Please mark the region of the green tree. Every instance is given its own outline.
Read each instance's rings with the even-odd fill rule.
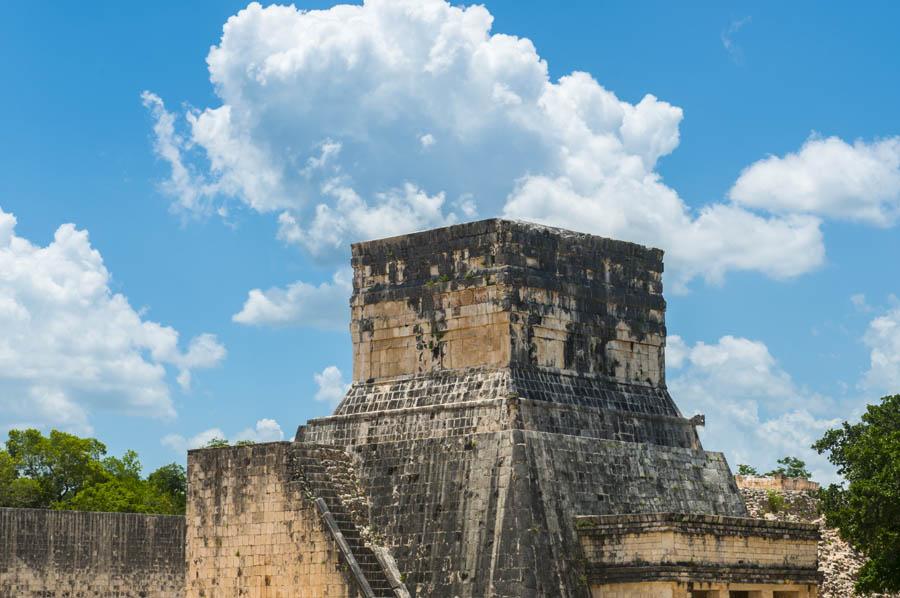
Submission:
[[[87,487],[70,499],[53,505],[56,509],[91,511],[171,514],[183,514],[185,505],[178,504],[173,496],[163,492],[144,480],[122,479],[113,479]]]
[[[790,456],[787,456],[777,461],[779,467],[767,473],[766,476],[782,475],[791,478],[798,478],[809,479],[812,474],[806,469],[806,465],[804,461],[798,458]]]
[[[223,438],[216,437],[209,440],[204,446],[204,448],[218,448],[225,447],[229,446],[229,442]]]
[[[746,464],[738,464],[738,469],[737,474],[744,476],[758,476],[759,474],[756,468]]]
[[[5,450],[0,450],[0,506],[27,508],[40,508],[43,494],[39,481],[18,477],[16,462]]]
[[[178,513],[184,513],[186,502],[187,481],[185,468],[179,464],[173,463],[161,467],[148,476],[147,482],[154,487],[160,492],[171,496]]]
[[[859,423],[851,425],[845,421],[840,428],[828,430],[812,447],[821,454],[827,452],[829,461],[835,465],[847,484],[832,484],[821,491],[820,504],[828,525],[838,529],[841,536],[869,559],[860,570],[856,584],[859,593],[891,593],[900,591],[900,394],[881,398],[881,404],[868,406]]]
[[[54,430],[46,437],[38,430],[10,430],[5,450],[0,450],[0,506],[174,514],[185,513],[186,478],[184,468],[174,463],[160,468],[152,473],[144,480],[141,476],[142,467],[137,452],[127,450],[122,457],[106,456],[106,446],[96,439],[79,437]]]
[[[70,498],[86,486],[103,480],[106,476],[99,459],[106,453],[106,445],[93,438],[84,438],[54,430],[46,437],[36,429],[10,430],[5,450],[13,461],[18,477],[33,480],[27,483],[17,482],[21,489],[28,488],[26,493],[32,495],[29,506],[46,508],[52,503]]]
[[[113,456],[107,457],[102,460],[103,469],[114,478],[122,480],[140,480],[142,467],[140,463],[138,454],[132,450],[127,450],[121,459]]]

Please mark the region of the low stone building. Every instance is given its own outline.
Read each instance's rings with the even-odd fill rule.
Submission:
[[[662,293],[662,252],[629,243],[518,222],[489,220],[352,245],[353,291],[351,302],[354,383],[332,416],[309,421],[298,429],[294,442],[192,451],[189,455],[186,595],[191,597],[264,596],[604,597],[805,598],[816,595],[816,527],[808,524],[750,519],[723,455],[704,450],[695,431],[703,418],[684,418],[665,386],[665,303]]]

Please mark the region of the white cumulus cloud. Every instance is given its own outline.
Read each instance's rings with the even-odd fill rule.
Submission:
[[[789,455],[799,457],[807,462],[816,479],[823,481],[833,481],[835,472],[824,457],[809,448],[828,428],[837,426],[847,414],[841,413],[834,401],[799,387],[779,365],[763,342],[726,335],[714,344],[699,342],[691,346],[677,336],[669,336],[667,351],[668,386],[676,402],[686,414],[701,413],[706,415],[706,426],[700,431],[705,449],[725,452],[733,469],[739,463],[751,464],[763,471],[774,468],[777,459]]]
[[[237,433],[234,437],[235,441],[247,440],[255,442],[269,442],[280,441],[284,439],[284,434],[279,424],[273,419],[265,418],[257,421],[254,427],[245,429]]]
[[[730,270],[753,270],[778,278],[796,276],[819,266],[825,257],[819,219],[811,215],[760,214],[730,203],[713,203],[694,211],[656,172],[657,161],[677,148],[682,110],[649,94],[634,104],[620,99],[586,73],[575,72],[554,81],[530,39],[492,32],[493,17],[484,6],[456,7],[442,0],[367,0],[361,6],[339,5],[326,10],[303,11],[291,6],[263,6],[253,3],[226,22],[220,42],[210,50],[207,62],[219,105],[187,112],[183,118],[167,111],[160,98],[148,92],[143,97],[155,119],[157,154],[173,167],[167,190],[182,209],[208,211],[215,202],[238,201],[258,212],[278,214],[280,240],[303,247],[322,260],[344,256],[348,242],[446,224],[478,214],[528,219],[663,247],[668,253],[667,274],[680,290],[698,276],[717,283]]]
[[[0,210],[0,331],[0,406],[6,418],[40,426],[51,425],[89,433],[91,412],[104,410],[155,417],[175,416],[167,375],[169,366],[179,372],[179,381],[186,387],[192,370],[218,365],[227,352],[213,334],[203,334],[191,340],[186,351],[180,348],[177,330],[143,318],[122,294],[110,291],[110,277],[100,253],[91,246],[87,232],[65,223],[58,228],[48,246],[38,246],[15,233],[16,217]]]
[[[352,272],[348,269],[341,269],[335,273],[331,282],[322,283],[317,286],[303,282],[296,282],[285,288],[272,288],[265,291],[258,289],[251,290],[241,310],[232,317],[233,321],[248,325],[263,325],[278,326],[299,325],[328,330],[346,330],[349,311],[349,299],[352,292]]]
[[[870,367],[864,376],[861,384],[864,388],[889,394],[895,394],[900,393],[900,307],[894,307],[871,321],[863,338],[864,343],[870,349]]]
[[[178,453],[183,453],[188,450],[203,447],[212,440],[217,439],[226,439],[225,433],[219,428],[210,428],[194,435],[188,438],[178,434],[168,434],[161,439],[160,443]]]
[[[836,137],[821,138],[814,136],[807,140],[798,152],[782,156],[771,156],[754,163],[743,171],[730,192],[731,199],[740,205],[778,212],[804,213],[863,222],[880,226],[892,226],[900,215],[900,136],[872,142],[856,141],[852,145]]]
[[[314,379],[318,387],[318,389],[314,397],[318,401],[328,402],[336,405],[343,398],[350,386],[350,384],[344,381],[342,372],[335,366],[328,366],[322,372],[314,374]]]
[[[189,437],[178,434],[169,434],[161,438],[161,444],[178,453],[183,453],[188,450],[206,446],[211,440],[219,439],[231,442],[250,441],[255,443],[276,442],[284,439],[284,434],[278,422],[273,419],[264,418],[257,421],[255,426],[247,428],[229,436],[218,427],[209,428]]]

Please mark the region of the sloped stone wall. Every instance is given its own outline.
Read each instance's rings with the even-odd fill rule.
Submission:
[[[579,566],[580,552],[575,527],[574,515],[667,511],[737,515],[747,514],[735,491],[729,492],[730,473],[721,454],[686,449],[509,429],[501,431],[363,444],[350,447],[362,488],[370,499],[370,521],[391,550],[413,596],[458,596],[462,598],[540,596],[587,596],[589,591]]]
[[[184,594],[185,570],[185,522],[184,517],[136,514],[83,512],[0,508],[0,596],[22,598],[57,598],[79,596],[105,598],[181,598]]]

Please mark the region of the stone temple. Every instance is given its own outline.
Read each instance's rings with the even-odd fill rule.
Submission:
[[[354,383],[332,415],[301,424],[293,441],[189,452],[184,594],[190,597],[397,597],[810,598],[817,593],[816,525],[750,518],[723,454],[704,450],[695,431],[703,417],[684,418],[665,385],[665,302],[662,292],[663,252],[639,245],[520,222],[493,219],[352,245],[353,295],[350,301]]]
[[[493,219],[352,245],[353,293],[350,303],[354,382],[333,415],[301,424],[292,443],[190,452],[187,555],[188,596],[245,595],[499,597],[547,596],[805,598],[816,594],[816,527],[750,519],[723,454],[704,450],[695,431],[703,418],[685,418],[667,391],[665,381],[665,302],[662,292],[663,252],[639,245],[520,222]],[[254,594],[254,588],[276,588],[282,593]]]

